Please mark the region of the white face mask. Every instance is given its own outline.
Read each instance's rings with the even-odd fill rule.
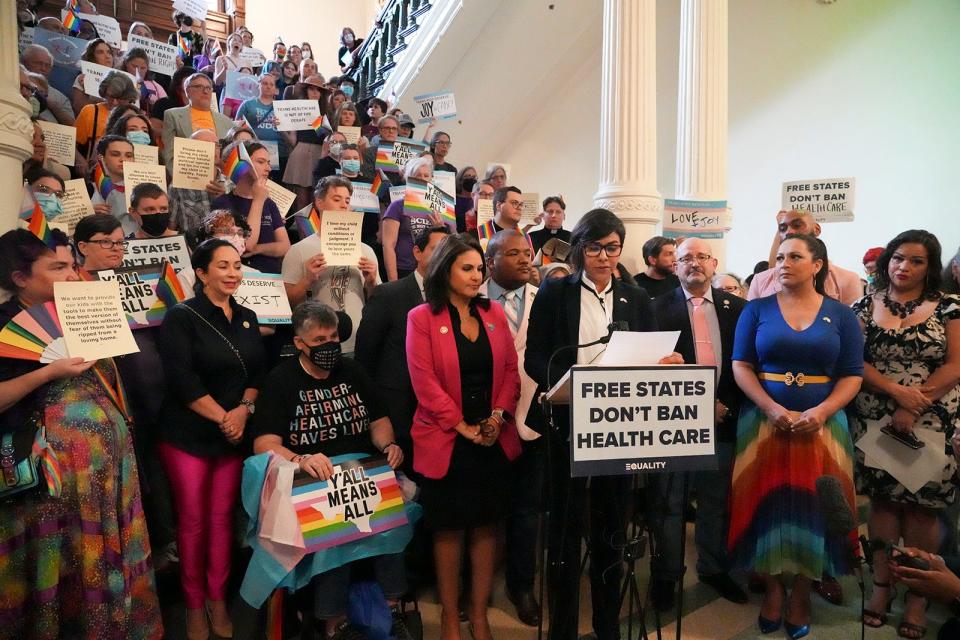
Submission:
[[[215,236],[216,238],[224,240],[230,243],[238,252],[242,256],[246,251],[245,244],[245,240],[243,236],[239,234],[233,234],[231,235],[225,235]]]

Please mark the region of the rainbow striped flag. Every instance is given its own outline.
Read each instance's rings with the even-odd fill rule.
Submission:
[[[233,148],[229,151],[224,161],[224,166],[226,173],[230,180],[236,184],[245,175],[254,169],[242,141],[234,144]]]
[[[319,232],[320,228],[320,219],[319,212],[312,206],[308,215],[295,215],[296,222],[302,239]]]
[[[320,129],[324,128],[325,124],[325,116],[321,114],[321,115],[316,118],[310,125],[313,130],[318,133],[320,132]]]
[[[187,57],[191,54],[191,44],[184,37],[182,33],[178,31],[177,34],[177,43],[178,55],[181,59],[185,59]]]
[[[155,286],[155,292],[158,299],[169,309],[186,299],[185,293],[175,270],[170,262],[165,260],[162,267],[159,278]]]
[[[404,214],[411,216],[427,217],[432,214],[439,214],[445,223],[455,225],[456,221],[454,198],[432,183],[411,178],[407,180],[404,202]]]
[[[488,220],[477,227],[478,236],[484,249],[486,244],[499,229],[494,224],[493,220]],[[533,244],[532,239],[529,234],[518,227],[517,230],[521,232],[524,236],[533,251]],[[533,255],[537,255],[535,251]]]
[[[78,33],[81,26],[81,19],[76,11],[76,7],[71,6],[65,15],[62,22],[64,27],[72,33]]]
[[[382,172],[378,170],[371,184],[370,191],[375,194],[377,194],[383,182],[383,176]]]
[[[115,188],[112,180],[106,173],[101,162],[98,162],[94,169],[93,180],[99,193],[104,200],[109,196],[110,192]]]
[[[42,209],[39,203],[28,186],[24,185],[22,203],[19,218],[27,222],[27,229],[48,246],[51,250],[55,250],[56,246],[53,240],[52,234],[52,230],[49,226],[47,218]]]
[[[320,481],[306,474],[299,474],[293,479],[291,501],[296,511],[307,553],[311,553],[375,535],[408,524],[403,497],[395,474],[383,456],[338,461],[334,458],[334,475],[327,481]]]

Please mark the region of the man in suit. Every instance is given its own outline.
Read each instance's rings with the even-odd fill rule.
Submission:
[[[510,513],[507,519],[506,546],[506,572],[507,594],[516,607],[519,620],[530,626],[537,626],[540,621],[540,607],[533,593],[536,562],[536,547],[539,515],[541,511],[544,452],[540,434],[526,426],[526,419],[537,385],[523,370],[529,317],[537,289],[529,283],[533,268],[531,247],[522,233],[516,230],[502,230],[492,237],[487,246],[485,257],[489,279],[482,285],[480,293],[504,308],[517,351],[521,382],[521,393],[515,417],[518,432],[523,449],[521,456],[514,464],[514,486]]]
[[[174,148],[175,137],[190,138],[195,129],[214,129],[221,140],[235,123],[231,119],[211,109],[211,103],[214,96],[212,82],[209,77],[201,73],[196,73],[187,77],[184,84],[188,105],[184,107],[169,109],[164,113],[164,123],[162,132],[164,164],[171,168]]]
[[[654,299],[653,304],[660,330],[681,332],[676,349],[687,363],[718,366],[716,413],[716,447],[719,463],[719,470],[688,473],[688,487],[697,493],[697,513],[695,540],[698,551],[697,570],[700,581],[713,587],[723,598],[738,603],[747,603],[747,594],[730,578],[726,544],[727,519],[726,508],[734,456],[737,416],[743,395],[734,380],[731,358],[737,321],[745,303],[743,299],[710,286],[718,264],[706,239],[690,238],[677,248],[677,273],[680,283],[679,287]],[[648,506],[660,552],[652,561],[651,601],[659,611],[673,608],[676,587],[682,577],[681,548],[683,537],[683,473],[653,475],[651,502]]]
[[[445,224],[426,229],[415,241],[413,253],[417,263],[416,270],[404,278],[378,286],[366,302],[357,331],[354,349],[354,357],[372,377],[385,400],[395,436],[404,453],[404,469],[408,474],[412,469],[413,454],[410,428],[417,402],[411,383],[406,360],[406,336],[408,311],[424,302],[423,283],[429,260],[435,247],[452,232]]]
[[[563,406],[554,411],[552,429],[538,402],[532,404],[525,423],[547,436],[549,457],[550,524],[548,533],[550,640],[575,640],[578,636],[578,604],[581,537],[589,529],[591,595],[593,611],[593,628],[599,640],[619,640],[621,552],[625,538],[623,517],[631,479],[623,476],[601,476],[590,478],[570,478],[568,413]],[[524,367],[527,374],[539,384],[537,392],[548,390],[574,363],[587,364],[597,360],[606,345],[576,349],[572,347],[608,336],[610,323],[625,322],[631,331],[650,331],[658,328],[649,297],[640,288],[614,277],[625,237],[625,227],[615,214],[605,209],[594,209],[582,217],[571,233],[571,257],[575,273],[568,277],[544,282],[536,296],[530,313]],[[665,364],[683,362],[676,353],[660,361]],[[548,362],[556,350],[567,347],[556,354],[548,376]],[[582,516],[589,511],[589,525]]]

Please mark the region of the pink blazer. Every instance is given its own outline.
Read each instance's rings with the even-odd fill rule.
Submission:
[[[434,479],[443,478],[447,473],[456,437],[463,437],[454,429],[463,419],[460,375],[457,349],[448,308],[435,315],[427,304],[423,304],[408,312],[406,350],[410,376],[418,402],[411,429],[414,448],[414,468],[426,477]],[[520,392],[520,383],[514,339],[501,306],[493,302],[488,310],[477,308],[491,346],[493,365],[492,409],[502,407],[512,417],[501,431],[498,441],[510,461],[521,453],[520,441],[513,418]]]

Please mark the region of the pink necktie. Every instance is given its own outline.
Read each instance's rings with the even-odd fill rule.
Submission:
[[[691,301],[693,305],[693,330],[695,345],[697,364],[706,365],[717,365],[713,347],[709,327],[703,307],[704,298],[700,297],[692,297]]]

